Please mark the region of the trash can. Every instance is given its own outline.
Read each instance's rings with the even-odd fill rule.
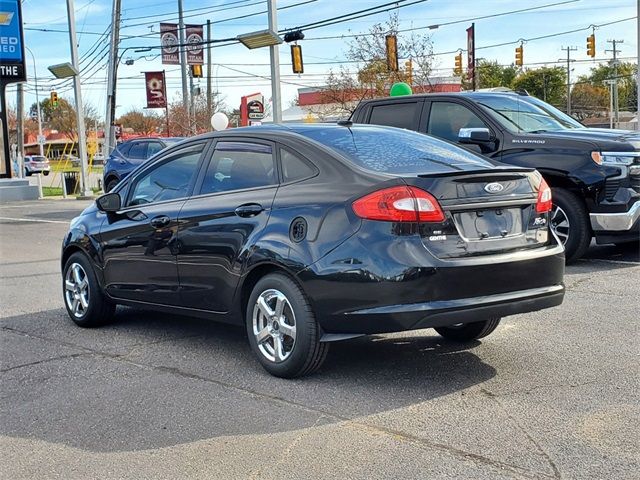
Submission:
[[[63,176],[65,184],[67,194],[74,194],[79,193],[79,186],[80,182],[79,177],[79,173],[74,171],[67,171],[63,172]]]

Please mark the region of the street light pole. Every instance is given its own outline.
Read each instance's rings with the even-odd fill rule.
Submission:
[[[40,156],[44,156],[44,144],[40,143],[40,139],[43,135],[42,126],[42,122],[41,109],[39,100],[38,85],[37,71],[35,57],[32,51],[29,47],[25,47],[32,57],[34,70],[35,90],[37,111],[38,131],[38,137],[39,150]]]
[[[81,90],[81,84],[75,23],[74,0],[67,0],[67,7],[72,65],[78,73],[73,76],[74,91],[77,123],[77,134],[78,152],[80,160],[81,180],[79,199],[92,197],[92,193],[88,186],[88,171],[86,145],[86,137],[83,106]]]
[[[280,76],[279,45],[270,45],[271,82],[272,86],[272,113],[273,123],[282,123],[282,118],[281,93],[280,88]],[[268,13],[269,29],[273,32],[277,32],[277,13],[276,0],[268,0]]]
[[[116,89],[117,76],[119,37],[121,0],[113,0],[112,10],[111,33],[109,56],[109,63],[107,84],[107,89],[106,112],[104,130],[104,153],[107,157],[116,146],[115,131],[113,124],[115,115]]]

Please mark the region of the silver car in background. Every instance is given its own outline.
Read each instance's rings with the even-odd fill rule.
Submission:
[[[25,175],[29,176],[33,174],[41,173],[45,175],[45,176],[49,174],[51,167],[49,161],[46,157],[37,155],[24,156],[24,161]]]

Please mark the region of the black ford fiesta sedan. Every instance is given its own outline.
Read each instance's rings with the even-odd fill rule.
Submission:
[[[279,377],[293,377],[311,373],[323,364],[330,342],[366,334],[432,328],[448,340],[468,341],[489,335],[497,326],[501,317],[555,306],[563,302],[564,251],[548,228],[551,191],[537,171],[497,165],[448,143],[421,134],[395,128],[346,124],[247,127],[199,136],[173,146],[152,161],[139,167],[112,192],[104,195],[72,222],[62,246],[63,299],[71,319],[81,327],[94,327],[112,319],[116,303],[245,324],[252,349],[266,370]]]

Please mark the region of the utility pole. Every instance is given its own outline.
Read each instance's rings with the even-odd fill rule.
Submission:
[[[119,40],[121,0],[113,0],[112,10],[111,33],[108,66],[108,79],[106,107],[106,113],[104,129],[104,149],[105,157],[109,155],[116,145],[114,122],[115,113],[116,97],[117,70],[118,56]]]
[[[612,52],[613,58],[611,64],[613,66],[614,72],[613,95],[612,93],[613,101],[614,120],[616,124],[616,126],[619,121],[619,111],[618,78],[618,66],[617,55],[621,51],[616,49],[616,45],[624,42],[624,40],[614,40],[607,40],[607,43],[612,43],[612,49],[605,50],[605,53]]]
[[[210,20],[207,20],[207,85],[206,89],[207,93],[207,115],[210,120],[212,113],[212,91],[211,93],[212,84],[211,79],[212,67],[211,60],[212,62],[211,34],[211,24]]]
[[[640,131],[640,64],[637,65],[636,82],[637,86],[636,107],[636,129]],[[637,7],[636,12],[637,26],[636,30],[637,32],[637,54],[636,58],[640,60],[640,0],[637,0]]]
[[[280,66],[278,45],[270,45],[271,82],[272,86],[272,113],[273,123],[282,123],[282,118],[281,93],[280,88]],[[276,0],[268,0],[268,25],[270,30],[276,33],[278,32],[277,23],[277,13]]]
[[[178,9],[179,23],[178,27],[179,31],[179,47],[182,81],[182,85],[183,107],[187,115],[189,127],[191,126],[191,115],[189,101],[189,97],[187,73],[187,53],[185,41],[185,27],[183,15],[183,0],[178,0]]]
[[[17,123],[17,163],[19,171],[17,173],[18,178],[25,178],[24,163],[24,83],[17,83],[17,103],[16,107]]]
[[[76,34],[74,4],[74,0],[67,0],[67,7],[72,66],[79,72],[73,78],[77,124],[77,137],[78,152],[80,160],[81,178],[80,193],[77,199],[92,198],[92,193],[88,185],[88,171],[86,145],[86,138],[83,103],[82,101],[80,72]]]
[[[568,47],[570,46],[561,48],[561,50],[566,50],[567,54],[566,60],[567,62],[567,114],[571,116],[571,62],[570,53],[577,50],[577,47]]]

